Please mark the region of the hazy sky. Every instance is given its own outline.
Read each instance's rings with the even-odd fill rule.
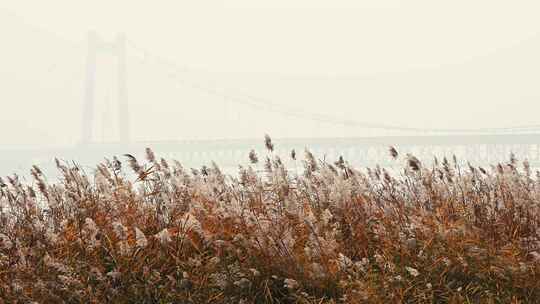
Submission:
[[[4,132],[0,141],[2,145],[38,144],[63,145],[77,142],[80,137],[83,88],[85,69],[85,35],[92,28],[106,40],[112,41],[119,32],[125,33],[134,44],[128,50],[128,66],[131,130],[135,140],[151,139],[259,137],[267,131],[277,137],[308,136],[349,136],[366,134],[372,131],[317,123],[265,112],[180,84],[180,80],[234,96],[255,96],[286,112],[294,109],[352,120],[417,127],[450,128],[502,126],[537,124],[540,107],[540,22],[538,1],[457,0],[453,1],[379,0],[370,1],[320,0],[138,1],[19,0],[0,2],[0,34],[3,38],[0,66],[2,116],[0,126]],[[116,135],[115,72],[114,58],[104,53],[99,57],[94,130],[96,140],[114,140]],[[150,56],[145,57],[141,48],[189,69],[173,76]]]

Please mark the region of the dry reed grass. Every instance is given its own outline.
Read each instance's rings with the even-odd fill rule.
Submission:
[[[189,172],[179,163],[158,159],[149,148],[145,162],[141,163],[131,155],[126,155],[126,164],[137,177],[132,179],[118,158],[104,161],[90,174],[73,165],[56,162],[62,181],[49,184],[39,168],[32,167],[33,183],[25,184],[13,175],[0,182],[0,303],[535,303],[540,297],[539,252],[540,179],[533,177],[527,161],[521,169],[513,156],[508,164],[498,164],[488,170],[471,166],[464,168],[446,159],[427,168],[412,155],[404,156],[404,169],[396,176],[377,166],[362,173],[340,158],[333,164],[317,161],[309,151],[305,152],[304,171],[299,175],[287,169],[276,154],[270,137],[266,136],[265,144],[269,152],[262,165],[254,151],[248,154],[253,166],[240,169],[237,177],[224,175],[216,164]],[[390,156],[401,162],[397,149],[391,148]]]

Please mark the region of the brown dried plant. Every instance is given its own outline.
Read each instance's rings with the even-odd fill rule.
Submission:
[[[118,158],[98,164],[94,172],[87,174],[77,166],[58,161],[59,182],[49,183],[39,168],[34,166],[31,171],[34,182],[26,183],[16,175],[0,179],[0,303],[402,303],[536,303],[540,297],[540,181],[531,174],[531,165],[526,161],[521,170],[514,155],[508,164],[499,164],[491,170],[471,166],[460,168],[456,159],[452,165],[446,159],[430,168],[411,155],[406,156],[406,170],[395,176],[388,170],[378,167],[367,171],[354,169],[341,156],[333,164],[319,161],[306,149],[303,174],[293,173],[274,152],[272,141],[266,136],[264,145],[273,155],[265,160],[265,172],[259,173],[252,167],[240,167],[238,178],[225,175],[215,163],[189,173],[178,161],[158,160],[150,149],[146,150],[146,163],[140,163],[133,156],[126,154],[128,166],[136,173],[135,177],[127,173]],[[253,150],[248,156],[253,165],[259,161]],[[390,148],[391,157],[398,158],[397,150]]]

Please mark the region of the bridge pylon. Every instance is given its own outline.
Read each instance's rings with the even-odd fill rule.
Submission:
[[[94,141],[93,127],[95,118],[96,98],[96,73],[98,61],[98,53],[105,52],[115,57],[116,64],[117,86],[118,122],[119,141],[127,144],[130,140],[130,127],[127,80],[127,60],[126,51],[127,39],[125,34],[119,34],[114,42],[107,42],[101,39],[95,31],[90,31],[87,36],[87,47],[86,68],[82,119],[81,136],[80,140],[82,144],[88,144]]]

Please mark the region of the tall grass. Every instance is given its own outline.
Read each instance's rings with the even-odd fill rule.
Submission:
[[[485,168],[459,165],[455,158],[425,166],[412,155],[401,156],[393,147],[388,155],[403,163],[403,170],[393,174],[380,167],[359,171],[340,158],[333,163],[319,160],[306,150],[301,172],[286,169],[268,136],[265,140],[268,156],[249,153],[250,167],[240,167],[237,176],[224,175],[217,165],[188,170],[178,162],[158,159],[149,148],[144,164],[131,155],[97,164],[95,172],[85,172],[77,166],[56,162],[61,181],[49,184],[38,167],[32,168],[33,182],[23,183],[14,175],[0,181],[0,303],[402,303],[540,303],[540,253],[539,249],[540,179],[533,175],[527,161],[520,165],[513,156],[508,163]],[[287,157],[297,158],[296,151]]]

